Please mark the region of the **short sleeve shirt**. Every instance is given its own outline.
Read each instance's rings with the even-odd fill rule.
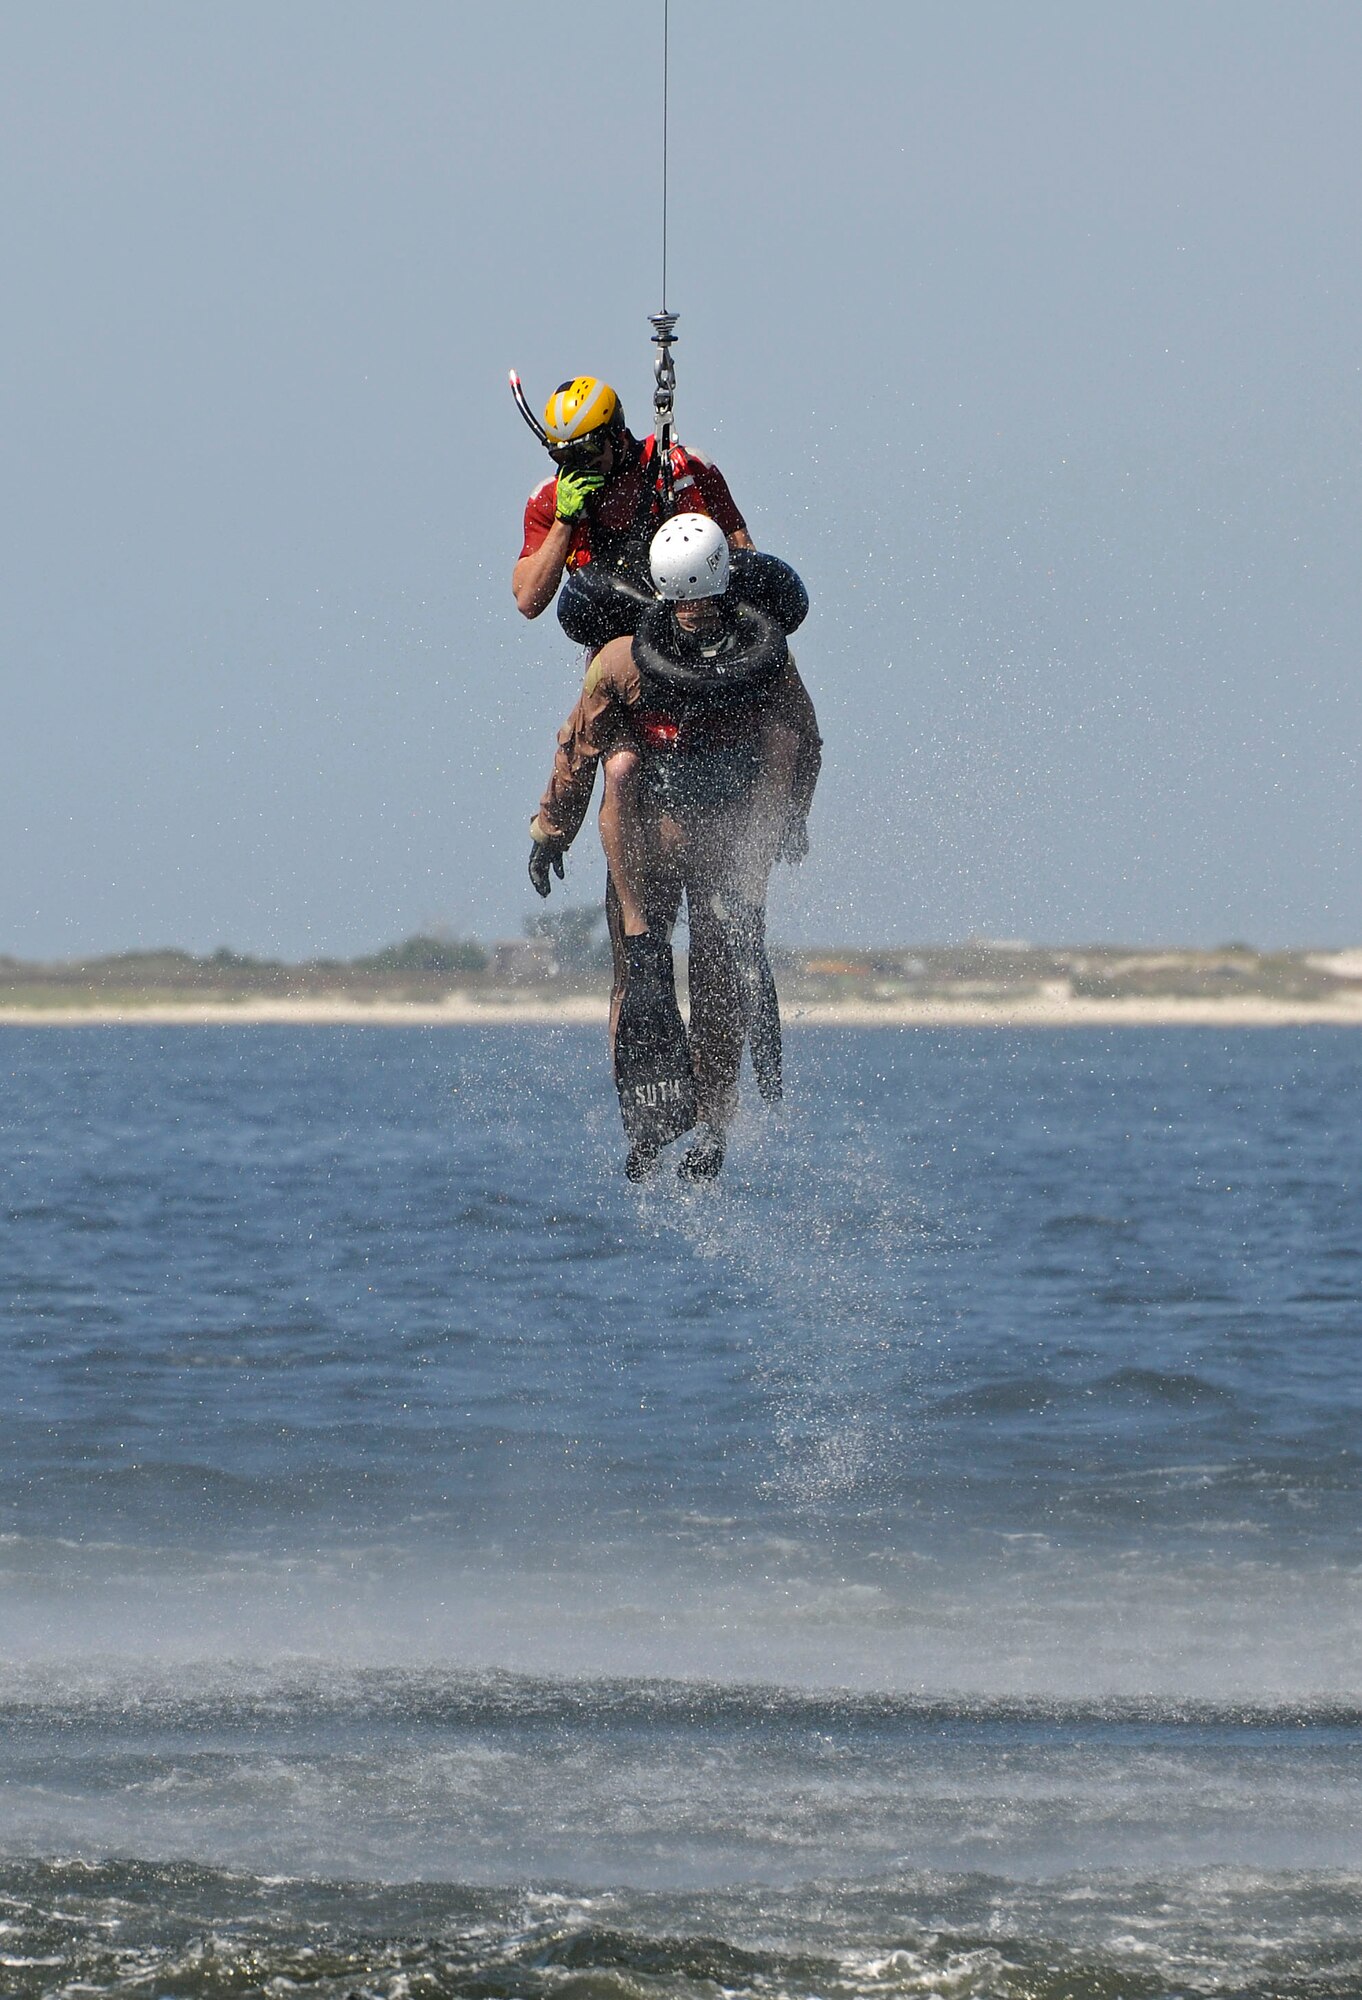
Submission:
[[[648,438],[634,464],[593,497],[574,528],[566,567],[578,568],[592,559],[593,529],[611,538],[628,534],[644,513],[645,493],[653,478],[655,439]],[[746,524],[734,502],[722,472],[700,454],[675,445],[672,451],[674,510],[702,513],[715,520],[727,536],[745,529]],[[547,478],[531,495],[525,507],[522,559],[538,550],[555,522],[557,475]],[[661,522],[661,497],[654,492],[652,504],[642,525],[646,533]]]

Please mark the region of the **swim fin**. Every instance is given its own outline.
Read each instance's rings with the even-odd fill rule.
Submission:
[[[759,1093],[764,1102],[779,1102],[783,1095],[782,1038],[778,995],[766,950],[764,908],[755,904],[733,905],[725,921],[725,933]]]
[[[645,1164],[661,1147],[694,1127],[697,1116],[697,1102],[688,1041],[676,998],[672,950],[666,939],[648,934],[625,938],[626,978],[615,1038],[615,1075],[625,1133],[633,1149],[630,1157]]]
[[[721,1129],[705,1124],[700,1129],[696,1142],[687,1149],[677,1166],[677,1176],[685,1184],[696,1186],[716,1178],[723,1166],[726,1149],[725,1136]]]

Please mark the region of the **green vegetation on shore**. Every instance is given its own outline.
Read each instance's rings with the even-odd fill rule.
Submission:
[[[128,1010],[178,1004],[222,1006],[264,999],[432,1003],[458,993],[472,998],[531,992],[544,996],[604,993],[609,978],[609,954],[597,910],[570,908],[534,921],[526,938],[485,948],[475,941],[420,935],[352,960],[318,959],[295,963],[255,957],[224,948],[202,957],[178,949],[142,950],[74,961],[31,962],[0,956],[0,1011],[80,1008]],[[834,948],[774,953],[782,990],[792,1001],[891,1004],[907,1000],[1140,999],[1253,999],[1308,1004],[1362,998],[1362,952],[1259,951],[1240,943],[1208,949],[1037,946],[1021,941],[978,941],[891,951]]]

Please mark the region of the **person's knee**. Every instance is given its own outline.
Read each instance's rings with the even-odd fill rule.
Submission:
[[[600,813],[600,823],[603,840],[611,841],[625,840],[632,846],[639,839],[638,758],[633,751],[620,751],[606,759]]]
[[[693,951],[710,954],[721,948],[723,914],[726,907],[722,896],[714,884],[707,883],[688,898],[688,922]]]
[[[614,751],[605,761],[603,802],[616,806],[626,802],[632,803],[636,798],[640,764],[638,753],[632,749]]]

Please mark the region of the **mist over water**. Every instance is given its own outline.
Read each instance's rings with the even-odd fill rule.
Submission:
[[[580,1974],[673,1990],[1046,1992],[1354,1990],[1359,1749],[1358,1070],[1347,1031],[790,1032],[790,1107],[746,1117],[716,1189],[627,1188],[603,1048],[590,1030],[5,1030],[0,1301],[0,1924],[15,1990],[196,1991],[281,1976],[329,1991],[524,1992]]]

